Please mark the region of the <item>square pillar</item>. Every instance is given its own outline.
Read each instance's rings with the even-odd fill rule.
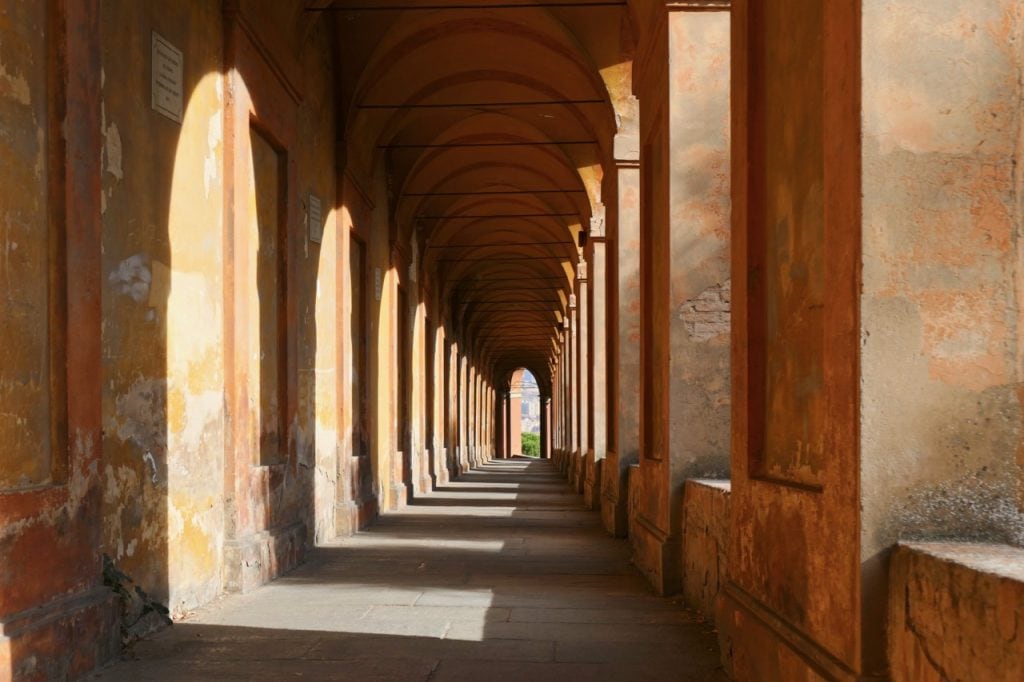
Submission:
[[[583,494],[586,475],[585,468],[586,464],[585,457],[589,447],[589,411],[590,407],[589,394],[590,363],[589,348],[589,274],[586,262],[581,255],[577,267],[576,289],[577,293],[576,324],[575,401],[575,413],[577,441],[573,454],[575,469],[574,487],[578,493]]]
[[[608,325],[608,311],[607,282],[608,270],[603,216],[592,219],[589,240],[591,294],[589,308],[589,334],[590,360],[587,364],[588,384],[588,447],[585,458],[584,503],[589,509],[599,509],[601,505],[601,471],[607,453],[608,431],[608,409],[607,392],[609,367],[607,347]]]
[[[640,287],[639,264],[640,240],[640,180],[639,141],[636,136],[621,134],[615,138],[616,199],[609,228],[613,230],[613,261],[609,273],[613,301],[612,314],[614,334],[609,338],[609,444],[602,471],[601,497],[601,513],[604,528],[615,537],[626,537],[628,528],[627,501],[627,477],[630,466],[639,462],[639,416],[641,371],[640,366]]]

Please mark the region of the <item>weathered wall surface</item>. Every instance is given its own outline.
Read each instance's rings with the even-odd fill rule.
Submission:
[[[1024,599],[1024,550],[999,545],[958,543],[913,543],[895,548],[890,564],[890,589],[888,602],[890,663],[894,682],[927,682],[943,680],[1024,680],[1024,651],[1018,642],[1024,619],[1020,606]]]
[[[670,303],[672,311],[669,330],[671,352],[670,433],[672,465],[670,485],[678,502],[684,478],[728,478],[729,465],[730,384],[729,373],[730,247],[730,103],[729,14],[725,12],[682,13],[671,14],[669,42],[670,170],[669,218],[671,229]]]
[[[95,2],[47,3],[19,0],[5,4],[0,14],[0,218],[0,610],[0,679],[77,679],[116,653],[117,639],[111,595],[101,584],[99,548],[100,490],[100,277],[99,165],[100,141],[98,6]]]
[[[52,329],[51,296],[60,293],[63,277],[49,282],[51,252],[64,226],[51,224],[56,207],[51,207],[48,195],[58,178],[51,177],[51,147],[54,143],[48,94],[48,51],[57,38],[48,27],[49,15],[45,2],[14,2],[7,11],[0,49],[0,134],[0,185],[3,189],[0,216],[0,288],[3,298],[0,307],[0,474],[0,491],[49,484],[54,477],[64,436],[53,428],[63,420],[59,412],[62,389],[50,390],[60,373],[51,371],[51,346],[61,347],[60,329]]]
[[[104,86],[103,219],[104,326],[103,347],[103,411],[104,547],[117,566],[177,614],[212,599],[220,590],[223,530],[224,383],[222,257],[223,223],[223,108],[221,15],[219,7],[198,3],[109,1],[102,4]],[[184,53],[184,113],[180,124],[153,110],[150,100],[150,33],[157,32]]]
[[[763,3],[746,0],[732,4],[733,205],[732,330],[732,510],[728,576],[719,601],[718,622],[724,652],[732,652],[732,672],[740,679],[852,679],[881,672],[876,658],[865,662],[864,632],[879,633],[878,623],[861,624],[858,497],[857,392],[859,266],[859,87],[852,78],[859,63],[856,4],[796,0]]]
[[[913,2],[874,0],[864,3],[864,198],[862,334],[863,339],[861,425],[865,560],[900,538],[960,538],[1024,544],[1024,516],[1020,511],[1022,413],[1020,389],[1024,351],[1020,330],[1021,185],[1019,176],[1024,58],[1020,46],[1024,9],[1012,0]],[[936,61],[936,54],[959,56]]]
[[[104,4],[104,259],[104,547],[120,568],[177,615],[210,600],[223,589],[227,526],[252,538],[282,528],[305,528],[279,540],[255,540],[259,581],[288,567],[318,527],[322,537],[333,536],[337,476],[337,337],[334,302],[337,296],[333,107],[329,37],[322,22],[296,25],[290,15],[250,14],[252,24],[287,29],[268,57],[286,64],[302,62],[299,102],[279,99],[271,111],[263,100],[252,116],[270,131],[288,106],[304,134],[280,151],[281,137],[261,146],[246,138],[248,176],[260,169],[258,149],[267,148],[271,164],[284,157],[279,178],[288,185],[280,208],[287,216],[280,260],[288,266],[282,272],[240,268],[235,273],[236,294],[251,283],[262,296],[249,297],[230,345],[225,334],[225,115],[226,87],[222,73],[224,24],[220,7],[203,3],[140,3],[111,0]],[[280,426],[233,446],[247,460],[238,468],[226,467],[226,392],[228,366],[239,368],[250,380],[250,394]],[[149,55],[151,32],[159,33],[184,55],[184,107],[182,123],[167,119],[150,107],[150,59],[125,59],[126,54]],[[279,361],[283,374],[263,372],[274,354],[264,347],[263,362],[239,355],[231,366],[225,354],[254,348],[238,340],[264,340],[257,325],[267,323],[287,330]],[[255,210],[236,219],[261,218],[266,196],[255,196],[258,182],[232,185]],[[309,195],[320,198],[324,244],[309,241]],[[268,315],[266,281],[286,294],[277,318]],[[237,244],[247,264],[260,263],[257,241]],[[249,447],[261,442],[275,453],[256,452]],[[230,495],[233,485],[248,493]]]
[[[338,434],[343,433],[341,403],[349,395],[339,375],[342,358],[342,294],[347,285],[342,279],[347,258],[348,232],[342,229],[339,184],[336,179],[335,150],[335,107],[331,31],[326,21],[310,22],[302,36],[299,59],[305,78],[304,98],[298,112],[298,125],[303,134],[296,153],[298,166],[296,198],[304,208],[303,227],[306,235],[297,259],[299,337],[298,342],[298,404],[295,438],[299,468],[314,469],[314,540],[319,542],[335,538],[336,506],[351,498],[351,490],[341,482],[349,473],[350,440],[342,442]],[[313,224],[310,194],[319,199],[321,208],[320,225]],[[323,233],[319,244],[311,240],[313,233]]]
[[[684,480],[689,477],[727,477],[729,468],[730,377],[729,347],[730,220],[729,12],[668,11],[662,27],[651,32],[652,46],[643,47],[637,65],[638,96],[641,102],[641,225],[643,300],[643,390],[640,473],[645,491],[640,500],[639,534],[631,538],[637,563],[660,592],[671,593],[680,589],[681,500]]]
[[[1020,387],[1024,374],[1021,330],[1021,142],[1024,8],[1013,0],[986,0],[973,3],[872,0],[863,4],[863,296],[861,303],[862,372],[860,401],[862,557],[865,567],[864,603],[870,617],[881,623],[887,549],[898,539],[949,539],[1024,544],[1024,516],[1021,512],[1022,412]]]

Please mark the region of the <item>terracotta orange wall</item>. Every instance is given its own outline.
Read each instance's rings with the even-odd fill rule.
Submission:
[[[14,2],[5,4],[0,30],[0,157],[0,362],[0,564],[0,679],[78,678],[116,653],[117,637],[109,591],[101,585],[99,522],[101,506],[100,443],[100,165],[100,72],[98,2],[80,0],[63,3]]]
[[[5,303],[0,308],[0,402],[4,406],[0,418],[0,439],[4,452],[0,459],[0,490],[45,485],[62,478],[63,457],[55,456],[65,436],[51,432],[51,423],[63,422],[63,415],[50,413],[58,408],[60,390],[51,393],[51,385],[61,374],[51,370],[50,345],[61,346],[60,331],[53,329],[50,317],[50,298],[61,281],[48,285],[45,274],[50,270],[51,218],[48,193],[61,190],[57,178],[51,176],[50,148],[59,141],[50,124],[51,108],[48,104],[48,49],[55,37],[48,27],[49,13],[44,3],[18,2],[10,7],[0,60],[0,113],[3,117],[5,132],[2,143],[4,162],[0,168],[0,184],[3,188],[4,217],[0,243],[3,266],[0,281]]]
[[[859,115],[857,8],[854,4],[796,0],[772,3],[736,0],[732,15],[733,206],[732,507],[728,575],[719,604],[717,624],[738,679],[850,679],[877,671],[877,662],[865,655],[861,632],[856,391],[859,342],[857,324],[859,221]]]

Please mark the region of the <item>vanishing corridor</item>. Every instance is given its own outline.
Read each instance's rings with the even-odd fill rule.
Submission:
[[[629,562],[626,543],[607,537],[595,512],[587,511],[549,461],[518,459],[489,462],[418,500],[402,512],[385,515],[367,531],[313,551],[308,561],[290,574],[249,594],[228,596],[134,647],[135,660],[121,663],[98,676],[103,680],[261,679],[372,680],[719,680],[723,678],[713,630],[675,601],[655,597]]]
[[[0,682],[74,682],[81,679],[626,680],[774,682],[1024,682],[1024,0],[0,0]]]

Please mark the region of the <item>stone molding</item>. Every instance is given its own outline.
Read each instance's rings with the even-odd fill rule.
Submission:
[[[666,0],[666,8],[670,11],[731,11],[732,0]]]

